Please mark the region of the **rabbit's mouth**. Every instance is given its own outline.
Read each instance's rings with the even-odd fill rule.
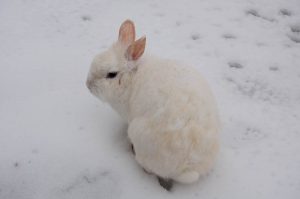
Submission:
[[[89,78],[88,78],[86,82],[86,85],[88,89],[92,92],[94,85],[93,81]]]
[[[101,90],[99,90],[99,88],[95,83],[93,80],[89,80],[89,78],[86,82],[86,85],[90,92],[96,97],[100,100],[103,101],[105,101],[104,97]]]
[[[93,80],[89,79],[87,79],[86,84],[87,87],[92,94],[98,97],[98,95],[99,95],[97,91],[96,86]]]

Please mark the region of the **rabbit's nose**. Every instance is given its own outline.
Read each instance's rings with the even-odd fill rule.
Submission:
[[[86,85],[88,89],[91,89],[93,84],[93,82],[89,77],[86,82]]]

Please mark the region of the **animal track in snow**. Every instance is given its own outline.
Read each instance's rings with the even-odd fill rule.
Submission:
[[[251,15],[258,18],[271,22],[275,22],[276,20],[272,18],[264,16],[259,13],[258,12],[257,10],[253,9],[249,9],[245,12],[247,15]]]
[[[300,35],[300,24],[295,24],[290,26],[290,30],[294,33],[299,33]]]
[[[279,10],[279,13],[284,16],[292,16],[292,12],[290,10],[283,8]]]
[[[280,69],[276,66],[270,66],[269,69],[271,71],[278,71]]]
[[[290,30],[291,32],[286,35],[291,39],[289,40],[291,40],[296,43],[300,43],[300,24],[295,24],[290,26]]]
[[[82,18],[81,19],[84,21],[91,21],[91,17],[88,15],[84,15],[80,17]]]
[[[257,127],[251,124],[246,123],[239,121],[233,121],[224,129],[226,134],[227,133],[231,136],[227,136],[223,139],[225,139],[225,143],[229,145],[234,148],[236,147],[243,146],[246,144],[249,144],[254,143],[267,137],[267,134],[262,131]]]
[[[271,88],[268,84],[260,80],[256,79],[247,78],[242,80],[235,80],[234,78],[226,76],[225,79],[228,82],[233,85],[236,90],[236,91],[245,96],[252,99],[256,99],[274,104],[280,104],[288,100],[288,96],[286,95],[281,91],[276,90],[275,88]]]
[[[225,39],[236,39],[236,36],[230,33],[225,33],[221,36]]]
[[[200,39],[200,35],[197,33],[195,33],[191,35],[191,39],[193,40],[197,40]]]
[[[260,131],[261,130],[254,127],[247,127],[243,133],[241,134],[240,139],[243,140],[257,140],[262,138],[266,136],[267,135],[265,135]]]
[[[290,39],[292,41],[296,43],[300,43],[300,35],[292,34],[288,34],[288,36]]]
[[[257,11],[253,9],[250,9],[246,11],[246,14],[255,16],[256,17],[260,17],[260,16]]]
[[[176,21],[175,25],[176,23],[176,26],[181,26],[182,24],[182,22],[180,21]]]
[[[229,62],[228,64],[230,68],[242,69],[244,66],[241,64],[237,62]]]

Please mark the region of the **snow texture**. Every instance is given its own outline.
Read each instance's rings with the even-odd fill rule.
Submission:
[[[118,0],[77,0],[73,1],[61,0],[1,0],[0,7],[0,199],[41,199],[122,198],[126,199],[143,198],[179,198],[231,199],[240,198],[247,199],[280,198],[295,199],[300,197],[300,8],[300,0],[192,0],[188,1],[160,0],[143,1],[133,0],[124,1]],[[160,187],[155,177],[145,173],[136,163],[126,136],[126,125],[108,105],[102,103],[90,94],[85,86],[86,76],[93,56],[108,47],[117,37],[119,25],[128,18],[135,21],[138,36],[147,35],[147,44],[146,51],[167,58],[175,58],[196,66],[210,84],[218,102],[223,128],[221,135],[221,151],[214,170],[194,185],[186,185],[176,184],[170,193]]]

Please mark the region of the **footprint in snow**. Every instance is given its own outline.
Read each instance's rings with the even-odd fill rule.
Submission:
[[[221,36],[225,39],[236,39],[236,36],[230,33],[226,33]]]
[[[292,16],[292,12],[290,10],[283,8],[279,10],[279,14],[283,16]]]
[[[237,62],[229,62],[228,64],[230,68],[241,69],[244,67],[243,65]]]
[[[182,24],[182,22],[180,21],[176,21],[175,25],[176,23],[176,26],[181,26]]]
[[[239,121],[234,121],[224,129],[230,136],[226,136],[226,138],[224,138],[225,143],[234,148],[238,147],[242,147],[248,144],[254,143],[267,137],[267,134],[257,127],[253,125]]]
[[[293,24],[295,25],[291,25],[290,28],[291,32],[298,34],[300,34],[300,24]]]
[[[271,71],[278,71],[280,69],[276,66],[270,66],[269,69]]]
[[[246,15],[250,15],[264,20],[271,22],[275,22],[276,20],[272,18],[264,16],[259,13],[258,12],[257,10],[253,9],[249,9],[245,11]]]
[[[15,168],[17,168],[21,165],[17,162],[15,162],[14,165]]]
[[[91,21],[91,17],[88,15],[84,15],[80,17],[82,18],[81,19],[84,21]]]
[[[278,90],[275,88],[270,86],[268,83],[258,79],[244,78],[241,80],[237,80],[233,77],[225,76],[225,80],[230,84],[233,86],[234,90],[250,99],[254,99],[255,100],[257,99],[268,103],[275,104],[282,104],[290,100],[289,99],[289,98],[283,90]]]
[[[257,17],[262,17],[258,14],[257,10],[253,9],[248,9],[246,12],[247,15],[251,15]]]
[[[295,24],[290,26],[290,31],[292,31],[287,34],[287,35],[290,39],[292,41],[296,43],[300,43],[300,24]]]
[[[200,38],[200,34],[196,33],[195,33],[191,35],[191,39],[194,40],[199,40]]]

